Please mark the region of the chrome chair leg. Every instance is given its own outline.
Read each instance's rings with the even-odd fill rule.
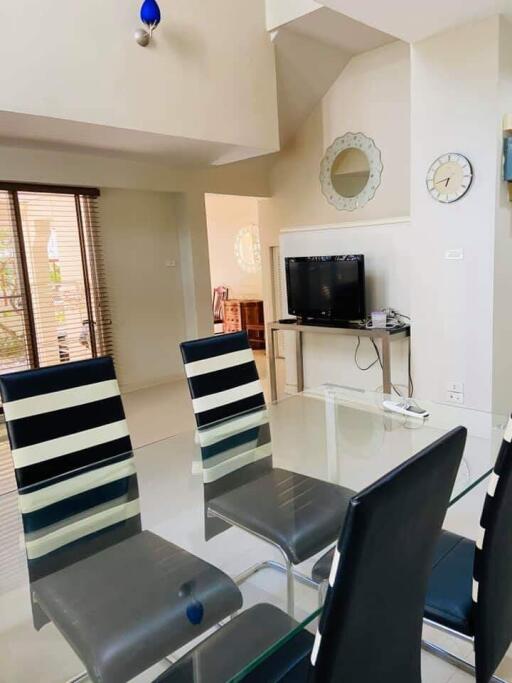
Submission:
[[[294,577],[297,582],[307,586],[317,591],[319,584],[315,580],[308,576],[300,572],[292,567],[292,572]],[[274,560],[270,560],[266,563],[270,569],[274,569],[283,573],[287,571],[286,566]]]
[[[291,562],[286,558],[287,580],[287,611],[290,617],[294,618],[294,579],[293,566]]]
[[[422,648],[426,651],[442,659],[455,667],[460,669],[473,676],[475,676],[476,670],[474,666],[468,662],[449,652],[440,647],[439,646],[428,641],[422,640]],[[488,683],[510,683],[496,676],[493,676]]]
[[[446,661],[453,666],[460,669],[475,677],[476,671],[475,666],[441,647],[438,645],[423,639],[422,642],[422,649]],[[474,644],[474,638],[470,636],[460,633],[450,628],[437,623],[428,619],[424,618],[424,624],[429,626],[437,630],[452,636],[460,640]],[[510,683],[494,675],[488,683]]]
[[[288,558],[285,552],[280,546],[261,535],[241,525],[234,522],[225,516],[217,512],[208,509],[207,513],[209,517],[215,517],[220,519],[234,527],[240,529],[278,549],[283,556],[285,560],[284,566],[277,562],[270,560],[258,563],[249,568],[234,578],[235,583],[239,585],[258,572],[267,568],[273,568],[281,571],[285,570],[287,577],[287,610],[291,617],[294,613],[294,578],[305,584],[317,588],[319,584],[315,581],[294,570],[292,563]]]
[[[83,681],[85,681],[89,679],[88,672],[84,672],[68,680],[66,683],[79,683]]]
[[[233,580],[239,586],[252,576],[263,570],[270,569],[283,573],[287,573],[287,567],[283,564],[274,560],[266,560],[255,564],[234,577]],[[293,575],[296,581],[313,589],[313,590],[317,590],[320,584],[308,576],[292,568]]]

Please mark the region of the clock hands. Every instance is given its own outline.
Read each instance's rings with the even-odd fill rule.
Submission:
[[[433,199],[446,204],[451,203],[459,199],[465,195],[472,184],[473,176],[473,171],[470,161],[462,155],[457,153],[449,153],[440,156],[432,162],[428,170],[426,179],[427,189]]]
[[[451,177],[446,177],[448,178],[444,178],[438,181],[436,181],[436,185],[444,182],[445,183],[445,187],[447,188],[449,183],[451,179]]]

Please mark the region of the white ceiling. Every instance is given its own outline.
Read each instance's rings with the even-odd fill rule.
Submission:
[[[371,50],[395,40],[394,36],[389,35],[325,7],[321,7],[317,10],[309,13],[284,26],[286,29],[296,34],[302,35],[340,49],[352,55]]]
[[[169,136],[146,132],[31,115],[0,111],[0,142],[12,146],[34,146],[68,151],[96,153],[150,161],[179,166],[194,166],[224,163],[224,159],[231,161],[261,155],[262,150],[246,150],[230,144]]]
[[[320,7],[280,27],[274,34],[274,41],[276,56],[276,66],[280,140],[282,146],[291,138],[332,85],[352,56],[379,47],[397,39],[392,36],[376,30],[328,8]]]
[[[377,29],[408,42],[414,42],[456,26],[497,13],[512,14],[512,0],[429,0],[425,2],[418,0],[318,0],[321,4]]]
[[[284,25],[273,34],[275,48],[278,91],[279,125],[281,143],[286,142],[295,132],[332,84],[352,56],[390,42],[394,38],[319,4],[313,11]],[[0,111],[0,144],[14,145],[103,154],[179,166],[195,166],[220,165],[268,153],[272,150],[253,149],[220,142],[176,137],[60,119]]]
[[[497,13],[512,14],[512,0],[400,0],[318,0],[322,6],[279,28],[274,35],[276,53],[281,143],[291,137],[327,91],[352,56],[381,46],[397,38],[413,42],[460,24]],[[152,160],[168,164],[194,166],[225,163],[262,154],[263,150],[243,148],[220,142],[181,138],[57,119],[0,111],[0,143],[45,146],[76,151],[86,151]]]

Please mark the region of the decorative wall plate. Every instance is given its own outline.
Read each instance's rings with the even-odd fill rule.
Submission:
[[[349,132],[334,141],[327,149],[321,163],[320,178],[322,192],[328,201],[338,209],[352,211],[362,207],[373,198],[380,184],[383,167],[380,151],[371,138],[362,133],[353,133]]]
[[[260,244],[259,231],[257,225],[250,225],[240,229],[236,234],[234,247],[236,260],[241,269],[247,272],[257,272],[261,270],[261,248]]]

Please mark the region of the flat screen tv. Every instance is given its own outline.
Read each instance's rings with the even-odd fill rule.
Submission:
[[[366,315],[365,300],[365,275],[363,255],[341,255],[339,256],[291,257],[285,259],[288,306],[289,313],[298,317],[304,322],[336,324],[363,319]]]

